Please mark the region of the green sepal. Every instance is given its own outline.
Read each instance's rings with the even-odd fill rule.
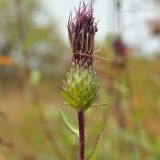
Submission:
[[[66,101],[67,102],[73,107],[78,107],[78,103],[75,101],[77,100],[75,100],[68,94],[64,91],[62,89],[61,94]]]

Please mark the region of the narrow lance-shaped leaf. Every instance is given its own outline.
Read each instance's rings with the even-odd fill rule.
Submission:
[[[59,114],[62,121],[69,131],[70,131],[78,136],[79,136],[79,132],[78,128],[73,120],[61,109],[59,109]]]
[[[91,152],[86,160],[97,160],[97,159],[99,152],[102,142],[102,138],[103,128],[99,133],[96,139],[92,149]]]

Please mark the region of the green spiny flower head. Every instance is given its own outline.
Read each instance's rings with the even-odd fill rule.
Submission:
[[[69,73],[67,73],[67,77],[65,81],[63,83],[63,88],[61,92],[62,95],[66,102],[73,107],[78,110],[85,110],[89,108],[93,103],[95,101],[99,94],[99,86],[98,79],[95,72],[91,67],[86,69],[78,66],[77,66],[73,68],[72,67]]]

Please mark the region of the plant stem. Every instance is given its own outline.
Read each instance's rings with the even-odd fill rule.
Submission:
[[[79,145],[80,149],[79,147],[80,156],[80,160],[84,160],[85,146],[85,141],[84,126],[84,111],[80,110],[78,113],[78,117],[79,129]]]
[[[15,0],[15,9],[17,22],[18,34],[19,41],[22,49],[23,57],[24,68],[25,72],[28,76],[29,72],[29,70],[27,66],[29,56],[29,52],[27,48],[24,47],[24,44],[26,40],[25,27],[25,23],[23,22],[25,22],[24,18],[22,5],[23,1],[21,0]]]

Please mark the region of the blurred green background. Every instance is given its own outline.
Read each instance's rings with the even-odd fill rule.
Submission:
[[[73,160],[78,159],[78,143],[77,138],[70,133],[59,118],[58,108],[60,107],[76,120],[76,112],[71,108],[64,104],[59,92],[61,87],[62,81],[71,65],[71,58],[72,54],[69,47],[69,43],[64,37],[59,25],[60,20],[55,13],[55,22],[53,15],[46,12],[47,8],[40,0],[0,0],[0,160]],[[97,104],[110,103],[106,106],[98,106],[87,111],[86,116],[86,154],[89,154],[90,150],[95,143],[95,139],[104,126],[104,130],[97,160],[160,160],[160,126],[159,128],[160,116],[160,51],[156,50],[148,56],[137,47],[127,44],[123,39],[123,29],[121,29],[121,24],[123,20],[120,16],[122,3],[126,1],[115,0],[112,11],[115,23],[112,24],[116,31],[107,34],[100,40],[96,41],[96,49],[100,50],[95,55],[95,61],[94,66],[99,77],[100,77],[101,91]],[[147,30],[151,38],[160,41],[160,20],[156,15],[152,20],[149,16],[143,30]],[[159,1],[153,2],[153,5],[159,5]],[[97,2],[98,0],[93,2],[95,9]],[[130,28],[135,30],[134,25]],[[67,10],[72,10],[72,8],[67,8]],[[68,19],[68,14],[65,18]]]

